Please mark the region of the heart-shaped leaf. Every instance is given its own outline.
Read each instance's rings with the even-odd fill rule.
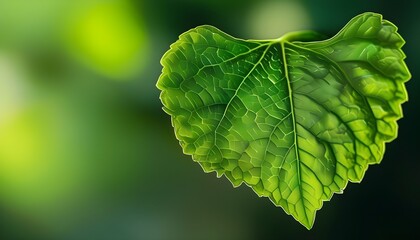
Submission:
[[[267,196],[276,206],[280,206],[308,229],[313,225],[316,211],[321,208],[324,200],[329,200],[334,193],[342,192],[348,181],[360,182],[369,164],[379,163],[384,155],[385,143],[395,139],[397,132],[396,120],[402,117],[401,105],[407,98],[404,82],[410,78],[410,74],[403,60],[406,56],[400,49],[404,43],[394,24],[382,19],[381,14],[365,13],[354,18],[335,36],[328,40],[307,42],[302,41],[316,35],[301,33],[293,33],[274,40],[243,40],[232,37],[211,26],[200,26],[181,35],[162,59],[163,71],[157,83],[165,112],[171,115],[176,136],[186,154],[192,155],[194,161],[199,162],[205,172],[216,171],[219,177],[224,175],[236,186],[246,183],[260,196]]]

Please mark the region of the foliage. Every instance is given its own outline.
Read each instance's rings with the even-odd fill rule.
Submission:
[[[275,40],[243,40],[232,37],[212,26],[200,26],[182,34],[162,59],[163,71],[157,84],[165,112],[171,115],[175,133],[185,153],[190,155],[201,165],[205,172],[216,171],[218,176],[225,175],[236,188],[243,183],[249,186],[260,196],[268,197],[276,206],[280,206],[308,229],[313,225],[316,211],[322,207],[323,201],[330,199],[334,193],[342,192],[348,181],[361,182],[369,164],[379,164],[384,154],[385,144],[397,136],[397,120],[402,117],[401,104],[408,99],[404,84],[411,76],[403,60],[406,56],[400,49],[405,42],[398,33],[396,26],[374,13],[364,13],[354,18],[335,36],[327,40],[313,42],[319,35],[310,32],[291,33]]]

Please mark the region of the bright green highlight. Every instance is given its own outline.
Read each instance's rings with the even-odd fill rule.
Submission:
[[[133,7],[124,1],[111,1],[100,4],[92,4],[80,9],[73,14],[70,19],[64,35],[68,47],[72,54],[96,71],[104,75],[117,79],[127,78],[131,76],[142,67],[141,57],[148,55],[147,44],[147,39],[144,27],[136,21],[136,16],[131,12]]]
[[[251,187],[259,196],[265,196],[309,229],[313,226],[316,211],[322,207],[323,201],[331,199],[333,193],[342,192],[348,181],[360,182],[369,164],[379,163],[384,155],[385,144],[397,137],[397,120],[402,117],[401,104],[408,99],[404,84],[411,76],[404,62],[405,55],[400,49],[404,43],[394,24],[382,19],[381,14],[367,13],[355,17],[333,38],[322,41],[303,42],[320,37],[312,33],[293,33],[274,40],[243,40],[232,37],[211,26],[200,26],[181,35],[179,39],[162,58],[163,71],[157,84],[165,112],[171,115],[176,136],[186,154],[192,155],[194,161],[199,162],[205,172],[216,171],[218,176],[225,175],[235,187],[244,183]]]

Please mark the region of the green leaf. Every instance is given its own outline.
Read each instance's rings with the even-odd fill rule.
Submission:
[[[369,164],[380,163],[385,151],[385,144],[397,137],[397,120],[402,117],[401,105],[408,97],[403,83],[409,80],[410,74],[403,60],[406,56],[400,49],[405,42],[397,32],[397,27],[376,13],[364,13],[354,18],[335,36],[327,40],[306,42],[318,36],[311,33],[292,33],[275,40],[243,40],[230,36],[211,26],[200,26],[181,35],[162,59],[163,71],[158,81],[164,111],[171,115],[176,136],[186,154],[192,155],[194,161],[199,162],[205,172],[216,171],[218,177],[225,175],[235,187],[244,183],[250,187],[260,196],[268,197],[276,206],[280,206],[289,214],[309,229],[313,226],[316,211],[322,207],[323,201],[330,199],[334,193],[341,193],[349,181],[360,183]]]

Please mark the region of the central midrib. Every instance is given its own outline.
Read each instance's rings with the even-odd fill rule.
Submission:
[[[303,208],[304,208],[305,217],[308,223],[309,223],[309,221],[303,201],[304,200],[301,182],[300,162],[300,158],[298,148],[297,136],[296,121],[293,98],[293,92],[290,79],[289,78],[288,68],[285,51],[285,41],[279,41],[280,46],[281,50],[281,55],[283,62],[285,78],[287,82],[289,98],[291,115],[292,121],[294,141],[293,143],[295,150],[297,175],[299,192],[302,199]]]

